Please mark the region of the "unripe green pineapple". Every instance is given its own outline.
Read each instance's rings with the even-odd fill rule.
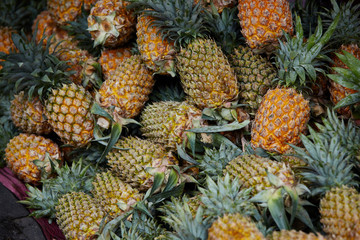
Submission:
[[[178,163],[176,159],[162,146],[160,144],[156,144],[150,141],[131,136],[129,137],[123,138],[118,141],[113,149],[107,154],[108,163],[112,170],[122,181],[142,190],[146,190],[152,186],[154,173],[157,172],[165,172],[172,165],[177,165]]]
[[[323,226],[324,231],[328,234],[331,239],[342,239],[351,240],[360,239],[360,195],[355,188],[351,188],[346,186],[341,187],[335,187],[328,191],[325,195],[320,202],[320,208],[321,218],[320,222],[324,225]]]
[[[265,158],[260,157],[255,155],[241,155],[229,162],[224,171],[224,174],[229,173],[232,178],[238,177],[240,181],[243,185],[243,187],[248,188],[253,187],[253,193],[255,194],[272,186],[268,178],[267,172],[271,173],[278,177],[286,185],[291,187],[296,185],[295,175],[292,170],[283,163],[278,162]]]
[[[249,104],[250,109],[255,112],[258,108],[262,100],[262,98],[270,87],[272,81],[276,76],[276,70],[268,60],[253,52],[251,50],[249,47],[240,46],[234,49],[234,53],[229,56],[229,61],[235,71],[237,77],[240,84],[240,99],[241,103]]]
[[[202,125],[201,115],[202,115],[201,111],[194,106],[185,101],[184,102],[166,101],[154,102],[153,104],[149,105],[144,108],[140,117],[141,131],[145,137],[154,142],[159,143],[165,147],[171,149],[176,149],[176,144],[181,144],[186,137],[185,131],[192,128],[197,125]]]
[[[63,232],[67,240],[84,239],[94,239],[97,232],[98,232],[100,224],[106,214],[99,205],[97,205],[96,199],[82,192],[74,192],[66,194],[60,198],[56,207],[56,220],[60,228]]]
[[[112,219],[118,216],[131,209],[132,206],[137,202],[141,200],[142,196],[137,189],[133,189],[129,184],[125,183],[115,176],[109,171],[96,174],[93,182],[92,183],[94,188],[93,188],[92,192],[97,201],[101,205],[105,212],[109,214]]]
[[[231,239],[242,240],[265,240],[265,238],[256,226],[249,218],[245,217],[240,214],[236,213],[237,214],[229,214],[219,218],[215,221],[209,229],[208,234],[208,240],[227,240]]]
[[[266,239],[273,240],[294,240],[292,239],[301,240],[325,240],[325,237],[318,233],[316,236],[314,233],[306,233],[301,231],[291,230],[282,230],[280,231],[275,231]]]

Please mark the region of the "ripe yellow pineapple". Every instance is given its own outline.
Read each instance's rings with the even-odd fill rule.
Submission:
[[[325,240],[326,238],[319,233],[316,235],[313,233],[306,233],[301,231],[291,230],[282,230],[280,231],[275,231],[266,239],[273,240],[289,240],[293,239],[302,240]]]
[[[141,57],[148,68],[157,73],[164,74],[175,74],[174,64],[176,51],[174,47],[174,43],[162,38],[161,34],[159,32],[160,29],[151,25],[153,18],[143,15],[139,15],[136,27],[137,43]]]
[[[13,100],[11,101],[10,110],[11,114],[11,118],[15,126],[24,132],[38,134],[38,135],[47,134],[51,132],[51,128],[49,124],[44,116],[44,108],[41,102],[38,97],[29,100],[28,97],[24,95],[24,92],[20,92],[19,94],[15,95]]]
[[[0,27],[0,52],[3,52],[7,54],[10,52],[10,49],[15,47],[14,45],[11,37],[12,33],[16,32],[16,31],[8,27]]]
[[[63,195],[58,201],[58,205],[55,207],[56,211],[56,221],[60,228],[63,232],[67,240],[90,239],[94,239],[100,228],[100,225],[106,215],[103,209],[97,203],[96,199],[87,194],[80,192],[73,192]]]
[[[44,34],[46,36],[51,36],[52,34],[56,32],[57,27],[56,22],[48,10],[45,10],[40,13],[37,16],[32,25],[32,31],[34,32],[37,25],[36,40],[39,41],[40,41]],[[47,42],[47,38],[45,38],[44,38],[43,43],[45,46]]]
[[[227,240],[231,239],[242,240],[265,240],[265,238],[256,226],[254,222],[252,222],[250,218],[240,215],[242,214],[228,214],[218,218],[211,226],[208,233],[208,240]]]
[[[107,155],[108,164],[113,172],[123,181],[140,190],[146,190],[152,186],[154,175],[157,172],[165,172],[173,165],[177,165],[178,163],[176,159],[162,146],[160,144],[156,144],[148,140],[141,139],[136,137],[127,137],[119,140],[113,149]]]
[[[110,171],[97,173],[92,183],[93,187],[92,193],[98,203],[107,214],[109,214],[110,218],[114,218],[130,210],[132,206],[142,199],[142,194],[139,193],[138,190],[133,188],[128,184],[122,181],[117,177],[113,175]]]
[[[154,142],[162,145],[167,148],[174,150],[176,149],[176,144],[181,144],[186,138],[186,130],[203,125],[205,125],[201,119],[202,111],[185,101],[184,102],[166,101],[161,102],[155,102],[145,107],[140,115],[141,131],[145,137]]]
[[[46,156],[47,154],[53,160],[62,160],[62,156],[60,151],[58,145],[51,140],[43,137],[32,134],[21,133],[10,140],[5,150],[5,157],[8,167],[15,173],[18,178],[26,183],[32,184],[36,185],[40,183],[42,167],[44,167],[43,169],[46,173],[50,173],[51,169],[49,160]],[[34,160],[37,160],[41,161],[41,168],[34,164]]]
[[[103,108],[108,109],[115,120],[123,118],[132,118],[138,115],[142,109],[145,103],[148,99],[148,95],[151,93],[155,80],[152,75],[152,72],[146,68],[144,64],[143,64],[139,55],[134,55],[122,61],[109,78],[104,81],[99,91],[100,99],[100,104]]]
[[[114,74],[115,70],[119,64],[132,55],[131,48],[132,47],[123,47],[119,48],[116,48],[112,49],[106,48],[101,51],[101,54],[98,61],[100,63],[104,79],[107,79]]]
[[[267,51],[272,51],[277,44],[278,46],[278,38],[283,35],[283,31],[292,34],[293,28],[292,16],[288,0],[272,0],[264,1],[258,0],[254,1],[250,0],[239,0],[238,7],[239,12],[238,15],[243,35],[246,39],[247,43],[251,48],[264,49]]]
[[[126,43],[131,39],[133,34],[135,33],[136,17],[130,10],[127,10],[128,2],[124,0],[98,0],[95,5],[91,10],[90,14],[88,17],[88,30],[92,36],[94,40],[94,46],[101,45],[108,47],[116,47],[122,45]]]

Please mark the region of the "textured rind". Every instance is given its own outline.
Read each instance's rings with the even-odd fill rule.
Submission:
[[[132,186],[141,190],[145,190],[151,187],[153,182],[153,172],[165,172],[172,165],[177,165],[178,163],[176,159],[169,155],[168,151],[166,151],[164,147],[147,140],[136,137],[127,137],[119,140],[112,151],[107,154],[108,164],[113,172],[123,181],[130,184]]]
[[[257,110],[261,102],[263,97],[271,86],[272,81],[276,76],[276,70],[268,60],[257,54],[251,51],[252,50],[248,47],[241,46],[234,49],[234,53],[229,56],[229,61],[232,66],[233,67],[240,85],[240,93],[239,95],[241,103],[249,104],[249,108],[253,111]]]
[[[159,32],[159,28],[154,26],[150,26],[152,18],[148,16],[140,15],[136,26],[137,43],[141,57],[148,68],[155,72],[161,74],[165,74],[168,72],[175,72],[174,65],[176,51],[175,50],[173,42],[169,42],[167,39],[163,39]]]
[[[69,240],[88,239],[96,239],[96,234],[100,229],[101,220],[102,221],[106,214],[96,202],[96,200],[90,196],[82,192],[72,192],[64,195],[60,198],[56,207],[56,219],[57,223],[67,239]]]
[[[306,233],[301,231],[291,230],[282,230],[280,231],[275,231],[266,239],[273,240],[290,240],[294,239],[299,240],[325,240],[326,238],[319,233],[317,235],[313,233]]]
[[[104,211],[109,214],[110,218],[114,218],[130,210],[132,206],[142,199],[142,195],[137,190],[133,188],[128,184],[122,181],[118,177],[114,176],[110,171],[97,173],[92,184],[94,188],[93,188],[92,192],[97,201],[99,205],[101,205]],[[120,208],[117,203],[125,204],[127,206]]]
[[[98,61],[99,61],[100,64],[102,69],[102,73],[104,76],[104,80],[109,79],[109,77],[113,75],[118,65],[124,61],[124,60],[132,55],[131,51],[131,47],[123,47],[119,48],[116,48],[112,49],[106,48],[102,50],[101,55]]]
[[[155,83],[155,80],[152,75],[152,72],[148,70],[142,62],[139,55],[134,55],[124,60],[119,66],[118,66],[114,72],[102,85],[99,91],[100,96],[100,105],[106,109],[115,108],[111,113],[115,119],[120,118],[132,118],[138,115],[142,109],[150,94]]]
[[[258,229],[255,224],[248,218],[241,215],[237,213],[238,214],[233,214],[225,215],[217,219],[212,225],[209,229],[208,236],[208,240],[227,240],[231,239],[242,240],[265,240],[265,238],[261,232]]]
[[[88,17],[88,29],[94,40],[96,45],[101,44],[107,47],[117,47],[126,43],[129,41],[136,30],[136,18],[134,14],[130,11],[125,8],[130,3],[123,0],[98,0],[95,5],[91,10],[90,14]]]
[[[346,186],[333,188],[327,192],[320,202],[320,211],[321,217],[320,221],[323,225],[323,229],[328,235],[332,239],[342,239],[351,240],[360,239],[360,195],[355,188],[350,188]]]
[[[5,152],[5,157],[8,167],[16,174],[18,178],[26,183],[37,185],[41,178],[41,171],[32,161],[37,160],[44,161],[46,158],[46,152],[52,160],[62,160],[61,152],[60,151],[58,145],[51,140],[43,137],[32,134],[21,133],[17,136],[11,139],[7,145]],[[50,173],[50,162],[45,162],[45,171]]]
[[[190,97],[192,102],[200,109],[221,107],[225,104],[233,101],[237,99],[239,92],[239,85],[235,74],[227,58],[213,40],[205,39],[194,39],[186,48],[182,48],[177,56],[177,67],[185,93]]]
[[[243,35],[246,39],[248,45],[252,48],[262,49],[263,48],[268,48],[273,49],[272,45],[278,45],[278,38],[282,36],[284,31],[291,34],[293,30],[292,16],[288,0],[273,0],[261,1],[243,0],[239,0],[238,9],[239,10],[238,17],[239,17]]]
[[[269,91],[265,95],[255,116],[251,131],[251,144],[253,148],[262,148],[268,151],[273,152],[283,153],[287,151],[291,148],[288,143],[295,145],[299,144],[301,142],[300,138],[300,134],[305,132],[307,128],[307,124],[310,118],[310,109],[309,102],[300,94],[291,88],[277,88]]]
[[[252,187],[254,195],[263,190],[271,188],[272,186],[268,179],[267,172],[271,173],[278,177],[288,186],[294,186],[296,183],[295,176],[292,170],[283,163],[264,158],[254,155],[245,155],[237,157],[231,161],[229,163],[224,170],[224,176],[227,172],[233,179],[237,177],[243,186],[243,187],[248,188]]]
[[[52,16],[48,10],[45,10],[40,13],[37,16],[33,23],[32,27],[32,31],[34,32],[37,25],[36,41],[40,41],[44,34],[45,37],[46,36],[43,41],[43,44],[46,45],[47,43],[47,38],[52,35],[56,31],[57,27],[56,23]]]
[[[145,137],[154,142],[162,145],[167,148],[174,150],[176,149],[176,144],[181,144],[186,137],[185,129],[186,130],[193,128],[195,122],[201,122],[201,111],[191,104],[185,101],[184,102],[166,101],[156,102],[145,107],[140,115],[141,131]]]
[[[44,107],[38,97],[28,100],[27,96],[24,96],[24,92],[20,92],[19,94],[15,95],[13,101],[12,99],[10,108],[11,118],[15,126],[25,133],[32,133],[40,135],[50,133],[52,129],[44,116]]]
[[[16,31],[8,27],[0,27],[0,52],[3,52],[7,54],[10,52],[10,49],[15,47],[12,41],[11,35]]]
[[[90,111],[92,102],[91,94],[81,86],[71,83],[73,84],[64,85],[59,89],[53,89],[45,104],[45,114],[54,131],[61,139],[64,143],[76,147],[81,147],[86,145],[93,139],[94,121],[93,117]]]

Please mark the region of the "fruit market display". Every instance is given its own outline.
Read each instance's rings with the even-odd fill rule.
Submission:
[[[44,0],[40,1],[2,0],[0,4],[0,166],[9,168],[27,187],[27,198],[19,201],[30,209],[33,218],[45,218],[59,226],[66,239],[132,240],[147,239],[205,240],[256,239],[280,240],[301,239],[353,240],[360,239],[360,92],[360,4],[354,1],[326,0],[251,0]]]

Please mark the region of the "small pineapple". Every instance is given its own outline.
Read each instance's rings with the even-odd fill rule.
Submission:
[[[92,183],[93,187],[92,193],[99,205],[101,205],[103,210],[108,214],[110,218],[114,218],[130,210],[132,206],[142,199],[142,194],[139,193],[137,189],[133,189],[130,185],[122,181],[117,177],[113,175],[110,171],[97,173]]]
[[[95,5],[91,9],[90,15],[88,17],[88,30],[92,36],[94,40],[94,46],[100,45],[104,45],[106,47],[116,47],[124,44],[128,42],[132,37],[135,32],[136,18],[131,11],[128,10],[127,7],[129,3],[124,0],[98,0]]]
[[[289,240],[293,239],[304,240],[324,240],[327,239],[320,234],[319,233],[316,235],[313,233],[306,233],[301,231],[291,230],[282,230],[280,231],[275,231],[266,239],[273,240]]]
[[[113,172],[123,181],[140,190],[145,190],[151,187],[153,182],[154,173],[159,172],[166,172],[171,165],[177,165],[178,163],[176,159],[162,146],[160,144],[156,144],[150,141],[130,136],[119,140],[113,149],[107,155],[108,164]]]
[[[106,215],[104,211],[97,203],[96,199],[87,194],[80,192],[72,192],[64,195],[58,200],[58,204],[56,207],[56,221],[60,228],[63,232],[66,238],[70,240],[81,239],[94,239],[99,230],[101,222],[102,222]]]
[[[177,144],[181,144],[186,138],[186,130],[193,128],[193,127],[203,125],[203,120],[201,120],[201,111],[191,104],[185,101],[181,102],[169,101],[162,101],[160,102],[155,102],[145,107],[140,115],[141,131],[145,137],[152,141],[172,150],[175,150]]]
[[[245,217],[238,213],[234,214],[228,214],[223,216],[219,218],[213,223],[209,229],[209,233],[208,240],[227,240],[231,239],[242,240],[265,240],[265,238],[254,223],[247,217]]]
[[[270,52],[274,50],[274,47],[278,45],[278,38],[283,36],[283,31],[292,35],[293,29],[292,14],[291,14],[289,2],[288,0],[272,0],[264,1],[258,0],[254,1],[250,0],[239,0],[238,7],[239,12],[238,15],[242,29],[242,33],[251,49],[265,49],[265,51]]]
[[[50,173],[51,171],[50,159],[55,160],[62,160],[62,156],[58,145],[51,140],[41,136],[30,134],[21,133],[10,140],[5,150],[5,156],[8,167],[15,173],[18,178],[26,183],[36,185],[40,183],[41,176],[43,169],[46,173]],[[33,161],[38,161],[37,163]]]

